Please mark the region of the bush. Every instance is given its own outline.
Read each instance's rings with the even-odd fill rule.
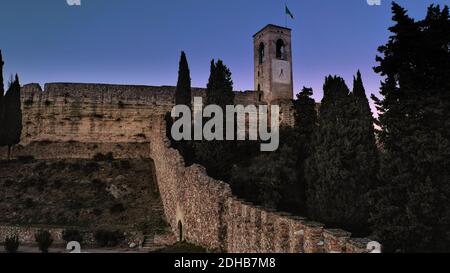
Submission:
[[[121,203],[117,203],[115,204],[110,207],[110,211],[112,214],[116,214],[124,212],[126,210],[123,204]]]
[[[28,155],[24,156],[18,156],[17,158],[20,163],[24,163],[25,164],[34,162],[35,159],[34,156]]]
[[[129,170],[131,168],[131,164],[130,161],[126,160],[120,160],[119,162],[115,162],[113,163],[113,167],[117,169]]]
[[[89,175],[93,173],[98,171],[100,169],[100,165],[96,162],[89,162],[83,166],[83,170],[86,175]]]
[[[113,153],[111,152],[110,152],[105,155],[101,153],[97,153],[93,158],[94,160],[99,162],[104,161],[112,162],[114,159]]]
[[[48,253],[48,250],[51,245],[52,245],[53,241],[52,235],[51,235],[49,231],[45,230],[39,230],[35,235],[35,241],[38,243],[39,249],[42,253]]]
[[[18,249],[20,244],[19,239],[17,235],[13,235],[15,236],[7,237],[5,240],[4,246],[5,250],[9,253],[16,253]]]
[[[100,247],[105,247],[107,246],[112,247],[117,246],[120,242],[124,240],[124,238],[123,234],[118,231],[114,231],[101,230],[97,230],[94,234],[94,238],[97,243]]]
[[[81,243],[82,243],[83,239],[82,235],[81,234],[78,230],[72,229],[67,229],[63,231],[62,235],[62,239],[67,242],[75,241]]]
[[[57,161],[59,162],[55,162],[51,164],[50,168],[57,171],[64,171],[66,169],[67,165],[65,161]]]

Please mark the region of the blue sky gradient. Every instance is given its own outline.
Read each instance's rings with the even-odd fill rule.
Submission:
[[[82,6],[68,6],[65,0],[1,0],[0,5],[0,44],[6,64],[4,74],[6,80],[13,73],[19,73],[22,83],[38,82],[42,84],[48,82],[87,82],[156,85],[176,85],[179,55],[181,50],[186,51],[191,71],[193,86],[205,87],[209,74],[209,63],[212,58],[221,58],[230,68],[233,74],[235,90],[253,90],[253,60],[252,35],[268,23],[285,25],[284,4],[286,1],[296,20],[289,20],[288,25],[293,31],[294,84],[296,93],[304,86],[314,87],[315,98],[321,99],[324,77],[330,73],[343,76],[351,88],[353,75],[360,68],[368,93],[377,93],[381,78],[372,71],[378,46],[385,43],[389,36],[388,27],[392,25],[389,1],[382,0],[382,6],[370,6],[363,0],[175,0],[82,0]],[[411,16],[420,19],[424,17],[427,6],[433,3],[445,5],[449,0],[398,0],[397,2],[408,9]]]

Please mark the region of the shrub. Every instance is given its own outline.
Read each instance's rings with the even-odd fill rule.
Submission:
[[[7,179],[4,183],[4,187],[9,187],[13,185],[14,183],[14,181],[9,179]]]
[[[89,162],[83,166],[83,170],[86,175],[88,175],[98,171],[100,169],[100,165],[96,162]]]
[[[98,154],[94,155],[93,159],[96,161],[108,161],[110,162],[114,160],[114,157],[112,152],[109,152],[105,155],[101,153],[96,153]]]
[[[59,162],[55,162],[51,164],[50,168],[57,171],[61,171],[65,170],[66,166],[67,168],[67,163],[64,161],[57,161]]]
[[[72,229],[67,229],[63,231],[62,235],[62,239],[67,242],[76,241],[82,244],[83,238],[81,234],[78,230]]]
[[[27,209],[34,208],[35,206],[35,205],[34,201],[30,198],[26,198],[24,205],[25,208]]]
[[[123,234],[118,231],[97,230],[94,234],[94,238],[97,243],[100,247],[104,247],[108,246],[111,247],[117,246],[120,242],[124,240],[124,238]]]
[[[123,204],[121,203],[117,203],[113,205],[110,208],[110,212],[113,214],[121,213],[125,211],[125,208]]]
[[[77,171],[81,170],[82,166],[80,163],[81,162],[75,162],[70,165],[70,170],[73,171]]]
[[[113,167],[117,169],[129,170],[131,167],[131,163],[127,160],[119,160],[121,161],[117,161],[113,162]]]
[[[32,163],[35,159],[34,157],[30,155],[25,155],[27,156],[18,156],[17,158],[20,163],[25,163],[23,164]]]
[[[7,237],[5,240],[4,246],[5,250],[9,253],[16,253],[18,249],[20,244],[19,239],[17,235],[13,235],[15,236]]]
[[[131,165],[129,161],[127,160],[121,160],[120,163],[120,165],[122,169],[126,169],[127,170],[131,168]]]
[[[48,250],[51,245],[52,245],[53,241],[52,235],[51,235],[49,231],[45,230],[39,230],[35,235],[35,240],[38,244],[39,250],[43,253],[48,253]]]
[[[136,137],[146,139],[146,135],[142,133],[137,134],[135,135]]]

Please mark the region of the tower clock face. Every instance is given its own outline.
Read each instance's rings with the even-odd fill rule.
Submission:
[[[291,80],[291,76],[290,65],[288,61],[274,59],[272,63],[272,78],[274,82],[286,84],[290,84]]]

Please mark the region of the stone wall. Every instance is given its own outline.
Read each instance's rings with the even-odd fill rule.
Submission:
[[[149,142],[133,143],[103,143],[99,142],[93,143],[71,142],[49,142],[43,141],[41,142],[33,142],[27,145],[17,145],[12,148],[11,154],[11,158],[27,157],[31,156],[36,159],[91,159],[98,153],[106,154],[111,152],[116,159],[150,158]],[[0,160],[4,160],[7,159],[7,147],[0,147]]]
[[[22,87],[22,101],[23,127],[21,144],[26,145],[33,142],[49,141],[54,142],[67,142],[71,141],[82,142],[125,143],[136,142],[150,142],[149,136],[153,122],[153,117],[163,115],[171,110],[174,105],[175,86],[143,86],[67,83],[50,83],[45,85],[44,90],[37,84],[29,84]],[[253,104],[257,105],[264,104],[263,92],[246,91],[246,92],[235,92],[235,103],[246,105]],[[193,97],[198,96],[205,98],[205,89],[192,88]]]
[[[153,116],[158,116],[170,111],[174,104],[174,97],[175,87],[167,86],[158,87],[148,86],[137,86],[94,84],[52,83],[45,85],[45,92],[36,84],[30,84],[22,87],[23,116],[23,131],[21,143],[26,144],[36,141],[65,141],[96,142],[100,139],[104,142],[147,142]],[[236,95],[238,102],[248,104],[253,101],[258,104],[259,92],[243,92]],[[205,97],[204,89],[193,88],[193,95]]]
[[[90,230],[79,229],[78,227],[46,227],[24,226],[0,225],[0,244],[3,244],[7,237],[18,236],[19,240],[21,244],[36,244],[35,238],[35,234],[40,230],[47,230],[51,234],[54,241],[53,245],[64,245],[67,243],[62,239],[64,230],[71,229],[78,230],[83,238],[82,246],[94,246],[96,243],[94,236],[94,232]],[[143,241],[143,236],[141,232],[132,231],[128,231],[123,233],[125,239],[124,241],[128,246],[130,243],[134,243],[139,246]]]
[[[234,197],[228,184],[212,179],[201,165],[185,166],[184,161],[178,151],[172,149],[166,135],[164,116],[174,105],[174,87],[161,87],[58,83],[45,85],[45,92],[37,84],[25,85],[22,90],[23,112],[23,131],[21,145],[13,151],[13,155],[18,156],[31,155],[39,159],[72,158],[90,158],[97,153],[113,152],[115,157],[151,157],[154,161],[157,180],[167,220],[174,234],[190,242],[217,251],[244,253],[252,252],[267,253],[275,252],[296,253],[366,252],[368,239],[354,239],[345,231],[327,229],[321,224],[287,214],[269,210],[244,201]],[[261,91],[236,93],[236,104],[263,104]],[[281,119],[286,123],[292,122],[292,103],[283,101]],[[193,89],[193,96],[204,96],[204,89]],[[6,155],[5,151],[0,151],[0,155]]]
[[[198,165],[186,167],[180,154],[170,147],[170,142],[165,136],[165,124],[161,121],[153,127],[151,147],[151,155],[155,163],[157,179],[167,219],[174,233],[189,242],[203,246],[213,250],[237,253],[360,253],[367,252],[367,243],[371,240],[366,238],[358,239],[351,238],[351,234],[342,230],[326,229],[323,224],[312,222],[307,219],[263,208],[241,200],[232,195],[230,187],[224,182],[215,180],[208,176],[204,168]]]

